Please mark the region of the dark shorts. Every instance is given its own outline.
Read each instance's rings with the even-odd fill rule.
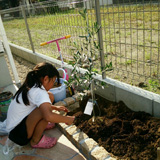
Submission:
[[[9,139],[13,141],[15,143],[19,145],[23,146],[27,144],[28,144],[31,139],[32,138],[28,139],[27,136],[29,135],[27,135],[26,120],[28,116],[24,118],[20,123],[20,124],[17,125],[14,129],[10,131],[9,135]]]

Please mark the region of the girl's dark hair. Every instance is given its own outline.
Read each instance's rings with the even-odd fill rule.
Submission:
[[[44,63],[40,63],[35,66],[32,71],[30,71],[27,75],[25,80],[23,84],[16,93],[13,98],[17,97],[16,98],[17,103],[19,103],[18,96],[19,98],[20,93],[22,93],[22,98],[25,105],[29,105],[28,95],[27,97],[28,92],[33,86],[41,88],[41,78],[45,78],[43,77],[48,76],[50,78],[52,78],[56,76],[59,84],[59,73],[57,69],[51,64],[46,62],[42,62]]]

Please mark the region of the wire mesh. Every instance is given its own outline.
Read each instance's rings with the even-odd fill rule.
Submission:
[[[15,44],[26,48],[31,49],[30,44],[29,38],[27,32],[25,24],[25,22],[22,16],[22,12],[20,8],[21,7],[15,7],[15,8],[4,10],[0,12],[1,16],[2,16],[3,24],[4,25],[7,36],[7,37],[9,41],[10,42]]]
[[[114,0],[110,6],[109,4],[101,6],[101,15],[102,19],[103,35],[104,52],[106,56],[106,62],[112,61],[113,66],[113,70],[107,73],[107,75],[113,78],[129,83],[129,84],[140,85],[144,82],[148,83],[148,82],[152,83],[154,81],[160,80],[159,67],[159,22],[159,1],[147,1],[141,0],[143,1],[138,0],[134,1],[128,0],[129,1],[123,0]]]

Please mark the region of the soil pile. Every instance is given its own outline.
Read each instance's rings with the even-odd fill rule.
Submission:
[[[157,156],[157,148],[160,144],[160,119],[152,117],[150,114],[143,112],[135,112],[131,110],[122,102],[116,103],[105,100],[99,96],[97,99],[101,113],[99,116],[99,108],[95,107],[95,111],[98,115],[96,117],[94,123],[92,116],[84,115],[83,113],[85,105],[80,107],[82,108],[73,113],[69,113],[76,116],[75,125],[88,135],[91,138],[98,142],[100,146],[102,146],[109,152],[116,156],[120,159],[131,160],[155,160]]]

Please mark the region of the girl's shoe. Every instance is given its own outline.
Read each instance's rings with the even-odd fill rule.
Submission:
[[[52,123],[48,122],[48,124],[45,130],[47,130],[51,129],[55,127],[55,123]]]
[[[32,145],[32,148],[39,148],[48,149],[53,147],[53,145],[54,147],[57,142],[57,139],[54,137],[48,137],[44,135],[43,136],[39,142],[38,144],[34,145]]]

